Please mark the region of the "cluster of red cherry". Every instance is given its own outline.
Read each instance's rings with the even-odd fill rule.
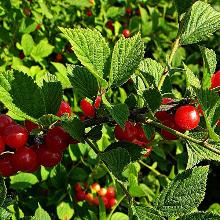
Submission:
[[[89,188],[88,184],[84,184],[84,185],[83,189],[80,183],[76,183],[74,186],[75,194],[76,201],[86,201],[91,205],[99,206],[99,197],[101,198],[107,210],[111,208],[117,203],[115,189],[114,187],[110,186],[106,189],[107,188],[101,188],[99,183],[93,183]],[[90,192],[87,191],[91,190],[90,191]]]
[[[62,160],[63,151],[67,148],[70,143],[76,143],[76,141],[70,137],[70,135],[64,131],[62,127],[58,126],[53,127],[47,131],[43,138],[43,144],[39,143],[30,144],[28,140],[33,129],[41,129],[38,125],[30,121],[26,120],[23,126],[19,125],[8,116],[3,113],[0,117],[0,174],[3,176],[10,176],[15,174],[19,171],[28,172],[33,172],[37,171],[41,164],[46,167],[52,167],[58,164]],[[62,101],[57,116],[63,115],[64,113],[71,114],[71,109],[68,103]]]

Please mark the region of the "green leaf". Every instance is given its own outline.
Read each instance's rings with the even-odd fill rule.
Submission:
[[[0,207],[0,220],[6,220],[11,219],[11,217],[12,213],[7,210],[7,209]]]
[[[62,125],[65,131],[69,133],[73,138],[81,142],[85,141],[84,140],[85,132],[85,127],[83,122],[76,118],[73,118],[73,119],[62,121]]]
[[[106,15],[108,18],[112,18],[113,19],[124,15],[125,13],[125,11],[123,7],[120,7],[113,6],[109,7],[106,13]]]
[[[117,123],[118,124],[123,128],[125,123],[128,119],[129,114],[129,110],[126,104],[121,104],[123,103],[112,106],[109,111],[111,115],[113,118]]]
[[[87,133],[87,137],[92,140],[96,140],[96,141],[101,139],[102,135],[102,125],[99,125],[95,126]]]
[[[25,55],[26,56],[30,55],[34,46],[35,46],[35,44],[31,35],[29,34],[24,34],[23,36],[22,34],[21,44],[23,51]]]
[[[91,1],[89,0],[79,0],[81,1],[77,0],[67,0],[68,4],[70,4],[77,7],[82,8],[88,8],[92,6]]]
[[[101,197],[98,197],[99,201],[99,220],[106,220],[106,211],[104,203]]]
[[[112,215],[111,220],[129,220],[129,217],[125,214],[120,212],[116,212]]]
[[[192,167],[199,163],[199,162],[203,160],[207,160],[220,161],[220,155],[213,151],[205,147],[203,147],[197,144],[191,142],[187,142],[187,148],[188,156],[187,169]],[[214,145],[212,145],[212,149],[215,149],[220,151],[220,146]]]
[[[7,191],[3,178],[0,176],[0,206],[2,206],[2,204],[3,204],[6,197]]]
[[[158,211],[162,212],[164,216],[173,217],[178,217],[188,213],[197,208],[201,202],[204,198],[205,194],[206,184],[209,166],[204,166],[202,167],[196,167],[192,169],[187,170],[177,175],[173,181],[169,184],[167,188],[164,189],[156,200],[155,207]]]
[[[56,77],[52,75],[48,75],[48,79],[43,81],[43,85],[41,88],[43,98],[46,111],[47,114],[54,114],[54,115],[58,112],[63,96],[62,86],[60,82],[58,81],[57,81]],[[41,103],[40,103],[41,105],[43,104]]]
[[[126,39],[123,37],[119,39],[117,43],[116,43],[113,51],[111,64],[110,79],[110,84],[114,85],[115,86],[119,86],[123,84],[128,80],[138,67],[144,55],[144,44],[139,33],[133,37]]]
[[[157,88],[161,77],[163,74],[164,70],[163,66],[154,60],[150,58],[148,58],[144,60],[140,63],[139,69],[141,73],[150,85],[154,84]]]
[[[214,129],[218,120],[220,117],[220,100],[218,94],[218,93],[208,89],[207,90],[203,90],[199,89],[198,91],[197,89],[197,95],[199,103],[201,106],[203,111],[207,129],[208,129],[209,135],[213,140],[218,141],[220,140],[218,135],[215,133]]]
[[[146,206],[138,205],[132,205],[131,207],[133,215],[137,217],[138,220],[165,220],[160,214],[158,211],[152,208]]]
[[[71,207],[70,203],[65,202],[61,202],[57,207],[57,214],[60,220],[67,219],[67,220],[72,218],[73,214],[74,214],[74,210],[73,207]]]
[[[213,213],[220,214],[220,204],[218,203],[213,203],[208,209],[208,211]]]
[[[196,213],[192,213],[188,215],[182,217],[177,220],[220,220],[220,215],[215,214],[210,212],[194,212]]]
[[[97,95],[98,91],[98,83],[96,79],[85,67],[70,65],[67,66],[68,76],[70,81],[73,87],[75,93],[78,95],[79,99],[85,98],[86,97],[91,99],[92,98]]]
[[[161,94],[157,88],[149,88],[149,89],[144,91],[144,99],[146,102],[149,109],[153,112],[155,112],[160,106],[162,101],[162,97]]]
[[[48,19],[52,19],[53,17],[53,16],[49,10],[47,6],[43,1],[39,1],[39,4],[43,15],[44,14]]]
[[[79,28],[75,29],[61,28],[60,29],[71,44],[75,53],[77,57],[84,66],[100,81],[103,81],[104,70],[110,55],[110,50],[108,45],[104,37],[101,36],[100,32],[99,32],[95,29],[92,30],[88,28],[86,29]]]
[[[31,53],[31,55],[34,59],[37,62],[41,62],[43,59],[44,58],[50,55],[52,52],[54,48],[55,47],[49,44],[47,39],[43,39],[45,40],[41,40],[33,49]]]
[[[51,220],[51,219],[48,213],[44,210],[42,208],[40,205],[41,204],[38,204],[38,208],[35,212],[35,214],[32,218],[31,220]]]
[[[9,186],[13,189],[18,190],[23,190],[31,187],[39,182],[37,178],[34,174],[29,173],[25,173],[21,172],[23,173],[19,173],[14,176],[10,177],[11,181],[11,185]]]
[[[215,71],[217,63],[216,56],[215,52],[211,49],[209,49],[205,47],[199,46],[203,59],[203,64],[204,68],[203,73],[203,78],[202,85],[203,89],[209,89],[211,85],[211,76]]]
[[[102,161],[103,161],[110,171],[117,179],[121,181],[125,181],[125,177],[122,176],[122,173],[127,166],[131,161],[130,156],[127,150],[119,147],[119,148],[107,151],[108,152],[100,153],[99,156]]]
[[[38,118],[46,113],[46,111],[41,91],[37,84],[34,81],[31,77],[25,74],[16,71],[14,74],[14,80],[12,81],[10,93],[13,99],[13,103],[24,112],[28,115],[29,115],[35,118]]]
[[[55,62],[51,62],[51,64],[55,67],[58,72],[55,72],[55,74],[58,80],[61,82],[62,86],[63,89],[72,88],[71,84],[67,75],[67,69],[64,64]]]
[[[180,37],[180,44],[184,45],[196,43],[206,39],[209,36],[217,30],[220,29],[220,13],[213,9],[210,5],[206,3],[201,1],[196,1],[189,10],[184,16],[183,20],[182,21],[182,26],[179,33]]]

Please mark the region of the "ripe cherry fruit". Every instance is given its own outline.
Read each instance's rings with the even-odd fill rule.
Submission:
[[[22,147],[27,143],[28,137],[28,133],[27,129],[21,126],[16,124],[12,124],[5,128],[4,132],[3,133],[3,137],[6,145],[8,145],[13,148],[17,148],[17,149]]]
[[[98,193],[99,192],[101,188],[99,184],[95,182],[95,183],[92,184],[91,187],[92,190]]]
[[[39,128],[38,124],[33,123],[32,121],[26,120],[25,119],[24,124],[25,128],[29,131],[27,132],[32,132],[33,129],[38,129]]]
[[[13,123],[13,122],[12,118],[4,114],[0,115],[0,133],[2,133],[4,131],[6,127]]]
[[[85,99],[82,99],[80,103],[80,107],[83,112],[85,116],[90,117],[94,117],[95,115],[95,110],[92,104],[89,102],[84,98]]]
[[[5,151],[5,144],[2,136],[0,136],[0,154]]]
[[[25,147],[21,147],[23,148],[18,149],[14,155],[13,158],[12,163],[15,168],[20,171],[27,172],[34,172],[38,169],[39,165],[37,155],[35,151],[31,148]]]
[[[176,125],[182,129],[185,130],[191,130],[197,127],[200,121],[200,118],[198,110],[193,106],[189,105],[185,105],[178,108],[176,112],[174,117]]]
[[[60,105],[59,109],[56,115],[59,117],[60,117],[64,114],[67,113],[69,117],[71,114],[71,108],[68,102],[62,101]]]
[[[220,86],[220,70],[218,71],[214,74],[212,75],[211,82],[211,89],[213,89]]]
[[[78,191],[77,193],[76,191],[76,196],[75,196],[77,201],[82,201],[86,199],[86,193],[83,191]]]
[[[94,106],[97,110],[99,108],[102,100],[102,96],[97,96],[94,103]]]
[[[89,17],[91,17],[93,14],[91,10],[89,8],[86,12],[86,15]]]
[[[111,186],[107,188],[107,190],[106,197],[110,199],[111,198],[115,198],[115,188]]]
[[[57,53],[55,58],[55,62],[61,62],[63,58],[62,54],[61,53]]]
[[[0,160],[0,175],[4,176],[5,177],[11,176],[15,174],[16,174],[17,170],[13,167],[12,162],[13,154],[9,153],[4,153],[6,154],[1,155]]]
[[[131,35],[130,31],[128,29],[124,29],[122,33],[125,38],[129,38]]]

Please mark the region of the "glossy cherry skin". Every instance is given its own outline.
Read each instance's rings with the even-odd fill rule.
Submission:
[[[59,117],[60,117],[64,114],[67,113],[69,117],[71,114],[71,108],[68,102],[62,101],[58,111],[56,115]]]
[[[17,170],[18,169],[15,169],[12,163],[13,154],[9,153],[4,153],[6,154],[1,155],[0,160],[0,175],[4,176],[5,177],[11,176],[15,174],[16,174]]]
[[[200,121],[200,118],[198,110],[193,106],[189,105],[184,105],[186,106],[182,106],[177,109],[174,117],[176,125],[180,128],[184,130],[191,130],[197,127]]]
[[[27,147],[23,147],[23,148],[18,149],[15,153],[13,157],[13,159],[12,163],[14,167],[20,171],[27,172],[35,172],[39,167],[38,158],[36,152],[31,148]]]
[[[85,200],[90,203],[92,204],[93,200],[93,194],[91,193],[87,193],[85,196]]]
[[[135,139],[145,144],[145,145],[150,143],[153,139],[155,135],[156,134],[152,134],[152,137],[149,139],[148,140],[145,134],[144,130],[141,126],[141,124],[137,123],[135,126],[136,131],[136,135]]]
[[[32,130],[37,129],[39,128],[38,124],[35,123],[29,120],[25,120],[24,123],[25,128],[29,131],[27,132],[32,132]]]
[[[220,86],[220,70],[218,71],[214,74],[212,75],[211,82],[211,89],[213,89]]]
[[[101,188],[98,192],[99,196],[103,197],[104,196],[106,195],[107,191],[107,189],[105,188]]]
[[[76,183],[74,186],[75,191],[82,191],[82,187],[81,187],[80,183]]]
[[[124,29],[122,33],[125,38],[129,38],[131,35],[130,31],[128,29]]]
[[[114,31],[114,27],[113,22],[114,21],[110,20],[106,23],[106,27],[112,31]]]
[[[75,193],[77,194],[75,196],[77,201],[82,201],[86,199],[86,193],[83,191],[79,191]]]
[[[4,140],[2,136],[0,136],[0,154],[4,152],[5,150],[5,145]]]
[[[27,129],[21,126],[16,124],[12,124],[5,128],[4,132],[3,133],[3,137],[6,145],[11,146],[9,147],[15,148],[17,149],[22,147],[27,143],[28,137],[28,133]]]
[[[174,100],[171,98],[163,98],[162,101],[163,106],[164,105],[168,104],[173,103]]]
[[[96,192],[99,192],[101,188],[99,184],[95,182],[95,184],[94,182],[91,186],[91,189]]]
[[[110,198],[114,198],[116,194],[115,193],[115,188],[111,186],[107,188],[107,190],[106,197],[110,199]]]
[[[48,148],[47,146],[43,145],[41,145],[37,152],[38,158],[40,165],[43,165],[45,167],[52,167],[60,163],[62,159],[62,152],[54,152],[49,149]]]
[[[116,205],[117,201],[115,198],[111,198],[111,200],[110,198],[108,202],[110,207],[112,207]]]
[[[15,123],[14,122],[11,117],[8,116],[4,114],[1,114],[0,117],[0,133],[3,133],[4,129],[11,124]]]
[[[102,99],[102,96],[97,96],[94,103],[94,107],[97,109],[100,107]]]
[[[85,116],[90,117],[94,117],[95,115],[95,110],[92,104],[87,101],[86,99],[82,99],[80,103],[80,107],[82,110]]]
[[[63,128],[59,126],[57,126],[49,130],[45,138],[45,142],[48,148],[49,149],[55,152],[59,151],[63,151],[64,150],[68,147],[70,138],[69,134],[65,132]]]
[[[178,127],[175,122],[174,119],[174,117],[170,118],[167,118],[169,119],[162,121],[162,125],[163,124],[168,127],[178,131],[180,132],[184,132],[184,130]],[[161,135],[165,138],[163,139],[170,140],[177,140],[178,138],[178,137],[168,131],[164,129],[161,129]]]
[[[136,137],[136,129],[134,125],[134,124],[129,121],[128,120],[125,124],[125,126],[123,130],[119,125],[116,125],[114,132],[115,134],[116,139],[118,139],[120,141],[125,141],[132,142]]]

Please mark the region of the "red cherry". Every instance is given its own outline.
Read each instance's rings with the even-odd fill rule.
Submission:
[[[91,193],[87,193],[85,196],[85,200],[90,203],[94,202],[93,201],[93,195]]]
[[[102,100],[102,96],[97,96],[94,103],[94,106],[97,110],[99,108]]]
[[[54,152],[47,148],[47,146],[43,145],[41,145],[37,152],[38,158],[39,159],[39,163],[44,166],[50,168],[48,167],[52,167],[60,163],[62,159],[62,153],[60,152]]]
[[[110,20],[106,23],[106,27],[111,30],[114,31],[114,27],[113,22],[114,21]]]
[[[102,197],[101,198],[103,202],[105,207],[108,208],[109,200],[106,196]]]
[[[118,139],[120,141],[125,141],[132,142],[136,137],[136,129],[134,125],[129,121],[128,120],[125,124],[125,126],[123,130],[119,125],[116,125],[114,132],[115,134],[116,139]]]
[[[123,34],[125,38],[129,38],[131,35],[130,31],[128,29],[124,29],[122,33]]]
[[[37,155],[35,151],[31,148],[25,147],[18,149],[15,154],[14,154],[12,163],[14,167],[20,171],[27,172],[34,172],[38,169],[39,165]]]
[[[5,129],[3,133],[4,140],[6,145],[8,145],[13,148],[17,148],[17,149],[22,147],[27,143],[28,137],[28,133],[27,129],[21,126],[16,124],[12,124],[5,128]]]
[[[180,128],[176,124],[173,117],[172,118],[168,118],[167,120],[162,121],[163,124],[168,127],[171,128],[180,132],[184,132],[184,130]],[[161,135],[167,140],[177,140],[178,138],[178,137],[164,129],[161,129]]]
[[[46,144],[49,150],[56,152],[58,151],[62,151],[66,149],[68,147],[70,138],[69,134],[65,132],[63,128],[59,126],[56,126],[49,130],[46,136],[45,141]]]
[[[95,110],[93,106],[91,106],[93,105],[89,103],[86,99],[82,99],[80,103],[80,107],[82,110],[85,116],[90,117],[94,117],[95,115]]]
[[[126,13],[126,14],[130,16],[132,14],[132,10],[129,6],[128,9],[127,7],[125,11]]]
[[[39,128],[38,124],[31,122],[33,121],[25,120],[24,123],[25,128],[30,132],[32,132],[33,129],[38,129]]]
[[[191,130],[197,127],[200,121],[200,117],[198,112],[196,108],[193,106],[189,105],[185,105],[178,108],[175,114],[174,118],[176,123],[178,127],[184,130]]]
[[[41,26],[41,24],[37,24],[35,30],[40,30]]]
[[[212,75],[211,82],[211,89],[213,89],[220,86],[220,70],[219,70],[214,74]]]
[[[93,198],[92,203],[97,206],[99,206],[99,201],[98,197],[94,197],[96,198]]]
[[[101,188],[98,192],[99,196],[103,197],[104,196],[106,195],[107,191],[107,189],[105,188]]]
[[[2,136],[0,136],[0,154],[5,151],[5,144]]]
[[[91,10],[89,8],[86,12],[86,15],[89,17],[91,17],[93,14]]]
[[[140,126],[142,125],[138,123],[135,125],[136,133],[136,138],[137,140],[145,143],[145,144],[149,144],[152,139],[154,138],[154,134],[153,133],[151,139],[147,139],[146,135],[145,134],[144,129]]]
[[[204,115],[201,105],[199,104],[197,108],[198,113],[202,116]]]
[[[169,112],[163,111],[159,111],[155,113],[156,118],[160,121],[163,122],[165,120],[169,120],[167,119],[172,120],[173,120],[173,116],[168,113]]]
[[[2,133],[5,129],[8,125],[9,127],[9,125],[14,123],[11,117],[8,116],[4,114],[0,115],[0,133]]]
[[[15,174],[16,174],[17,170],[13,167],[12,162],[13,154],[9,153],[6,153],[2,155],[0,159],[0,175],[4,176],[5,177],[11,176]]]
[[[59,117],[60,117],[64,114],[67,113],[69,117],[71,114],[71,108],[68,102],[62,101],[58,111],[56,115]]]
[[[115,196],[115,188],[111,186],[107,188],[107,190],[106,197],[110,199],[110,198],[114,198]]]
[[[86,193],[83,191],[78,191],[77,193],[76,191],[76,196],[75,196],[77,201],[81,201],[85,200],[86,196]]]
[[[82,187],[81,187],[80,183],[76,183],[74,186],[75,191],[82,191]]]
[[[61,62],[63,58],[62,54],[61,53],[57,53],[55,58],[55,62]]]
[[[115,198],[111,198],[108,202],[109,202],[109,206],[112,207],[116,205],[117,204],[117,200]]]
[[[162,100],[162,104],[165,105],[166,104],[173,103],[175,101],[171,98],[163,98]]]
[[[91,187],[92,190],[98,193],[99,192],[101,188],[99,184],[96,182],[92,184]]]

